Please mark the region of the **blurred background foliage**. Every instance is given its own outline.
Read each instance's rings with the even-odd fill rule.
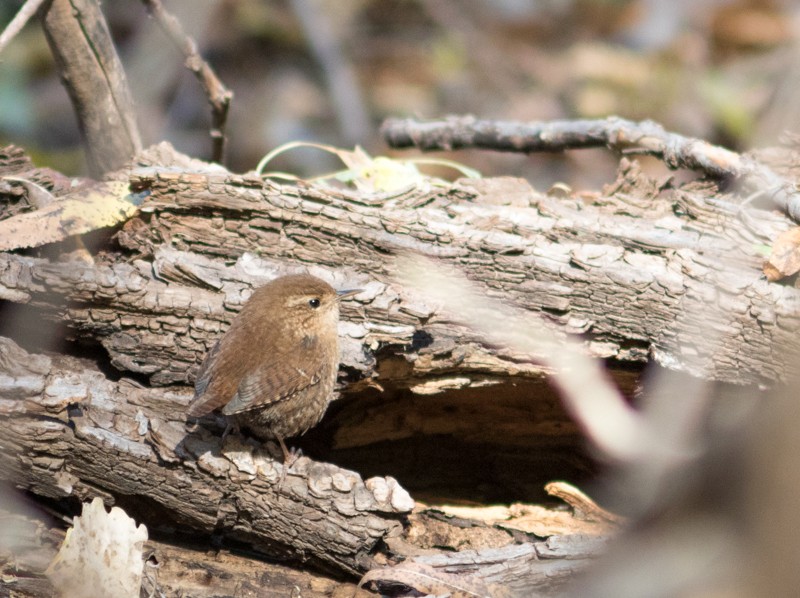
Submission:
[[[284,142],[299,140],[319,141],[345,147],[360,144],[373,154],[390,154],[379,135],[379,125],[386,116],[437,117],[470,113],[482,118],[529,120],[615,116],[657,120],[670,130],[740,149],[777,143],[782,131],[800,129],[800,66],[797,43],[800,3],[782,0],[328,0],[164,0],[234,96],[229,121],[228,168],[239,172],[253,169],[262,155]],[[166,139],[191,157],[208,158],[210,113],[203,91],[182,65],[183,59],[137,0],[113,0],[102,4],[133,90],[145,145]],[[73,175],[85,172],[80,141],[70,102],[53,69],[53,62],[38,22],[32,21],[0,56],[0,143],[22,145],[37,162]],[[454,158],[487,174],[512,174],[526,177],[540,188],[561,180],[577,188],[595,188],[613,178],[616,159],[599,149],[557,155],[515,156],[462,151]],[[331,156],[306,148],[281,155],[270,167],[308,176],[339,168]],[[5,26],[21,5],[23,0],[5,0],[0,3],[0,25]]]

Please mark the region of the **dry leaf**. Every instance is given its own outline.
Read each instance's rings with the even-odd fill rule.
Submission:
[[[82,234],[98,229],[115,225],[127,220],[137,212],[139,205],[143,199],[143,195],[131,194],[127,182],[114,181],[98,183],[87,189],[80,190],[58,199],[42,208],[31,212],[26,212],[0,221],[0,250],[4,251],[22,248],[35,247],[63,240],[72,235]]]
[[[772,253],[763,267],[763,271],[769,281],[776,281],[794,274],[800,271],[800,227],[794,227],[779,234],[772,246]]]
[[[298,180],[297,176],[286,173],[262,173],[267,164],[277,156],[289,150],[301,147],[318,149],[335,155],[347,166],[347,170],[314,178],[309,181],[322,181],[333,178],[343,183],[349,183],[363,193],[390,193],[412,188],[437,179],[423,175],[414,164],[430,164],[455,169],[468,178],[479,179],[480,173],[459,163],[444,159],[417,158],[410,160],[397,160],[381,156],[374,158],[358,145],[352,151],[328,145],[309,142],[289,142],[273,150],[262,159],[256,168],[256,173],[262,176],[294,180]]]

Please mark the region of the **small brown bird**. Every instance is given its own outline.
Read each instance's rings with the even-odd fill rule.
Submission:
[[[337,375],[339,355],[337,327],[339,316],[339,301],[359,290],[338,292],[325,282],[310,275],[289,275],[274,280],[254,291],[227,331],[206,356],[195,381],[195,395],[188,408],[188,416],[200,417],[220,407],[234,426],[244,426],[261,439],[277,439],[281,446],[286,464],[291,465],[295,457],[286,447],[284,439],[304,433],[321,420],[329,404]]]

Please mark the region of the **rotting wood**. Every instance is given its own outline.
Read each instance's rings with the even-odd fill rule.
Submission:
[[[398,287],[392,276],[392,253],[403,250],[418,251],[445,260],[484,284],[488,295],[499,295],[522,307],[544,313],[564,332],[582,334],[591,355],[641,364],[651,357],[664,366],[727,382],[768,384],[787,375],[781,355],[772,350],[797,333],[800,290],[764,280],[757,248],[791,225],[788,219],[769,211],[750,209],[746,219],[738,217],[742,209],[724,195],[660,189],[646,197],[630,197],[630,180],[643,178],[630,163],[607,193],[568,198],[549,196],[516,179],[461,180],[449,186],[421,186],[377,205],[361,201],[357,194],[306,185],[285,186],[223,171],[176,172],[167,166],[130,171],[132,187],[152,193],[143,205],[141,217],[130,220],[118,237],[124,249],[90,265],[75,262],[59,263],[12,254],[0,254],[0,296],[49,308],[54,294],[71,302],[62,319],[82,334],[100,340],[117,368],[148,375],[155,385],[192,381],[196,365],[254,286],[287,271],[310,270],[338,286],[361,287],[366,291],[343,305],[343,365],[353,379],[378,377],[379,359],[396,355],[409,362],[413,377],[456,376],[466,386],[489,375],[542,375],[532,359],[489,346]],[[152,151],[162,160],[168,152],[163,146]],[[704,308],[711,303],[721,307],[710,315]]]
[[[182,529],[182,535],[198,533],[243,544],[273,559],[300,561],[336,575],[353,575],[406,560],[441,570],[444,576],[468,574],[491,584],[509,585],[519,596],[554,592],[595,553],[601,537],[576,534],[541,541],[537,536],[505,531],[503,522],[492,525],[440,516],[434,511],[411,512],[414,502],[394,479],[377,477],[363,481],[357,473],[301,457],[281,483],[281,464],[274,459],[280,450],[231,434],[221,446],[219,437],[202,427],[187,428],[181,406],[188,402],[191,392],[183,387],[144,387],[128,379],[112,382],[85,360],[28,353],[8,339],[0,338],[0,381],[4,384],[0,412],[7,426],[0,458],[0,478],[36,495],[54,500],[73,497],[83,501],[99,495],[109,504],[117,503],[139,519],[148,518],[153,532]],[[483,531],[464,534],[465,525]]]
[[[163,144],[143,154],[133,169],[115,174],[150,194],[138,218],[131,219],[118,236],[120,247],[107,244],[91,263],[11,253],[0,254],[0,297],[34,307],[45,318],[68,325],[76,336],[100,341],[122,373],[145,374],[155,386],[145,387],[129,379],[111,380],[93,363],[69,357],[27,354],[4,342],[1,408],[9,430],[0,476],[39,496],[115,499],[158,504],[173,521],[207,533],[220,532],[276,557],[308,558],[319,567],[352,575],[404,556],[449,572],[468,571],[489,583],[516,579],[515,591],[553,592],[603,541],[563,538],[470,548],[471,552],[425,554],[403,537],[407,494],[391,480],[363,482],[358,474],[306,459],[287,477],[285,488],[275,488],[279,466],[260,447],[232,435],[221,448],[218,434],[186,430],[182,410],[192,391],[175,383],[191,382],[198,360],[226,326],[252,287],[280,273],[304,268],[324,275],[338,287],[358,286],[366,290],[343,307],[341,388],[352,391],[367,385],[392,385],[419,392],[420,398],[543,374],[535,360],[488,344],[397,286],[392,276],[392,253],[413,249],[463,268],[491,293],[550,316],[553,326],[565,333],[582,333],[591,354],[637,364],[652,356],[662,364],[727,381],[769,383],[786,375],[786,365],[773,350],[797,332],[798,289],[763,281],[753,244],[766,242],[791,224],[784,216],[752,208],[744,221],[740,206],[712,189],[672,189],[646,180],[631,162],[623,164],[619,180],[602,194],[561,197],[543,194],[517,179],[463,180],[448,186],[421,185],[399,194],[368,198],[307,185],[283,186],[190,161]],[[710,311],[697,309],[711,301],[725,308],[713,324],[720,336],[704,334]],[[493,570],[512,577],[491,578]]]
[[[324,568],[354,573],[368,569],[377,542],[402,532],[401,517],[411,511],[414,502],[393,478],[372,478],[364,482],[357,473],[302,457],[288,470],[285,480],[280,484],[282,464],[266,452],[267,447],[231,434],[223,443],[203,427],[187,431],[183,409],[192,395],[188,388],[144,388],[130,380],[109,381],[99,370],[73,359],[30,354],[8,339],[0,338],[0,379],[3,383],[2,418],[6,422],[0,459],[0,478],[40,495],[56,499],[72,496],[85,500],[97,495],[98,488],[111,499],[146,497],[168,513],[162,526],[178,525],[210,535],[218,531],[231,531],[235,538],[277,558],[311,559]]]

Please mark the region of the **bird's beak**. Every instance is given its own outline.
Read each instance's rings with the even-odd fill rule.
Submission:
[[[350,289],[348,290],[340,290],[336,291],[337,295],[337,300],[340,301],[348,297],[361,293],[365,289]]]

